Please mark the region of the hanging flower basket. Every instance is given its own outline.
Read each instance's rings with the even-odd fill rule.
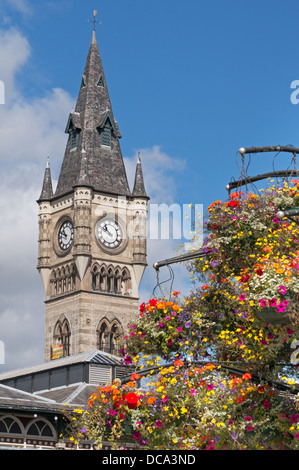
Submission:
[[[299,226],[296,220],[284,216],[286,210],[292,210],[292,216],[299,206],[299,184],[298,180],[293,180],[291,186],[286,183],[280,186],[274,186],[262,191],[260,195],[238,192],[232,193],[227,202],[216,201],[208,208],[209,216],[206,226],[209,236],[204,240],[203,249],[207,254],[208,258],[197,262],[198,270],[209,273],[213,282],[218,284],[218,290],[225,291],[229,281],[230,285],[236,285],[225,293],[227,299],[231,299],[241,296],[240,312],[246,311],[250,317],[255,317],[266,323],[280,324],[299,323],[299,304],[295,297],[299,291]],[[212,311],[214,307],[213,303],[207,307]],[[233,300],[230,305],[235,309]],[[224,310],[223,317],[228,316]]]

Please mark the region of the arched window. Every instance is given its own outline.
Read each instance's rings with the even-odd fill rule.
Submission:
[[[119,294],[121,291],[121,273],[119,268],[118,267],[115,271],[114,282],[114,292],[115,294]]]
[[[61,321],[62,320],[58,320],[55,326],[54,330],[53,341],[54,345],[62,344],[63,346],[63,356],[69,356],[70,354],[70,341],[71,335],[70,326],[68,321],[66,318]]]
[[[99,288],[99,269],[97,264],[93,266],[92,273],[92,289],[94,290],[98,290]]]
[[[129,270],[126,268],[121,269],[119,266],[115,267],[111,265],[108,267],[104,264],[99,267],[97,263],[95,263],[91,270],[91,280],[92,290],[95,291],[105,292],[106,293],[120,295],[131,295],[131,278]]]
[[[76,285],[76,272],[74,263],[67,265],[52,271],[51,275],[50,280],[51,289],[50,294],[52,297],[70,292],[74,290]]]
[[[50,438],[54,438],[54,433],[49,424],[43,420],[39,420],[34,422],[29,426],[27,433],[28,436],[43,437]]]
[[[131,289],[131,279],[129,271],[126,267],[122,270],[121,281],[121,291],[122,295],[130,295]]]
[[[103,351],[108,352],[108,343],[109,329],[107,323],[104,321],[103,321],[100,327],[99,332],[99,349]]]
[[[23,427],[21,423],[20,423],[14,418],[7,416],[6,417],[0,418],[0,434],[15,434],[22,435],[23,433]]]
[[[111,266],[108,270],[107,281],[107,292],[110,293],[114,291],[114,274],[113,269]]]
[[[104,127],[102,128],[101,133],[101,144],[107,146],[111,147],[111,142],[112,128],[110,123],[109,120],[107,120]]]
[[[110,353],[115,355],[119,354],[121,349],[123,345],[120,341],[123,339],[124,331],[119,321],[115,318],[111,321],[106,318],[102,319],[97,330],[98,334],[98,348],[102,351]]]
[[[102,265],[100,272],[99,287],[101,291],[105,292],[107,289],[107,270],[105,264],[103,267]]]
[[[71,150],[76,148],[78,146],[79,136],[79,130],[75,127],[72,124],[69,131],[70,139],[70,148]]]

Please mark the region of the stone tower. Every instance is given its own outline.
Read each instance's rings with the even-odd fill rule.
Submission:
[[[39,211],[39,232],[38,269],[46,292],[45,309],[45,361],[61,355],[66,356],[97,349],[116,354],[121,346],[121,340],[126,331],[127,324],[138,315],[138,289],[146,264],[146,228],[148,197],[145,190],[141,162],[138,155],[134,187],[130,192],[119,141],[121,137],[118,125],[114,118],[95,32],[94,30],[75,109],[69,116],[65,132],[69,135],[56,189],[54,193],[49,162],[47,162],[41,194],[38,201]]]

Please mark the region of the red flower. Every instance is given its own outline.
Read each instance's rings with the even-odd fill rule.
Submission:
[[[249,280],[251,276],[248,274],[246,275],[242,275],[240,281],[240,282],[244,282],[245,283],[249,281],[247,280]]]
[[[129,392],[125,397],[126,400],[129,408],[131,409],[135,409],[137,407],[138,399],[137,395],[133,392]]]
[[[256,271],[256,273],[258,276],[262,276],[263,274],[263,270],[260,268],[259,267]]]
[[[152,306],[156,306],[157,304],[157,300],[156,299],[153,299],[149,300],[149,305]]]
[[[233,200],[227,203],[227,205],[231,207],[238,207],[239,205],[239,203],[235,200]]]

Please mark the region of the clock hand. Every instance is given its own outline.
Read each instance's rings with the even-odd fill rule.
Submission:
[[[103,226],[104,231],[107,232],[110,236],[114,236],[113,235],[108,229],[106,224],[105,226]]]

